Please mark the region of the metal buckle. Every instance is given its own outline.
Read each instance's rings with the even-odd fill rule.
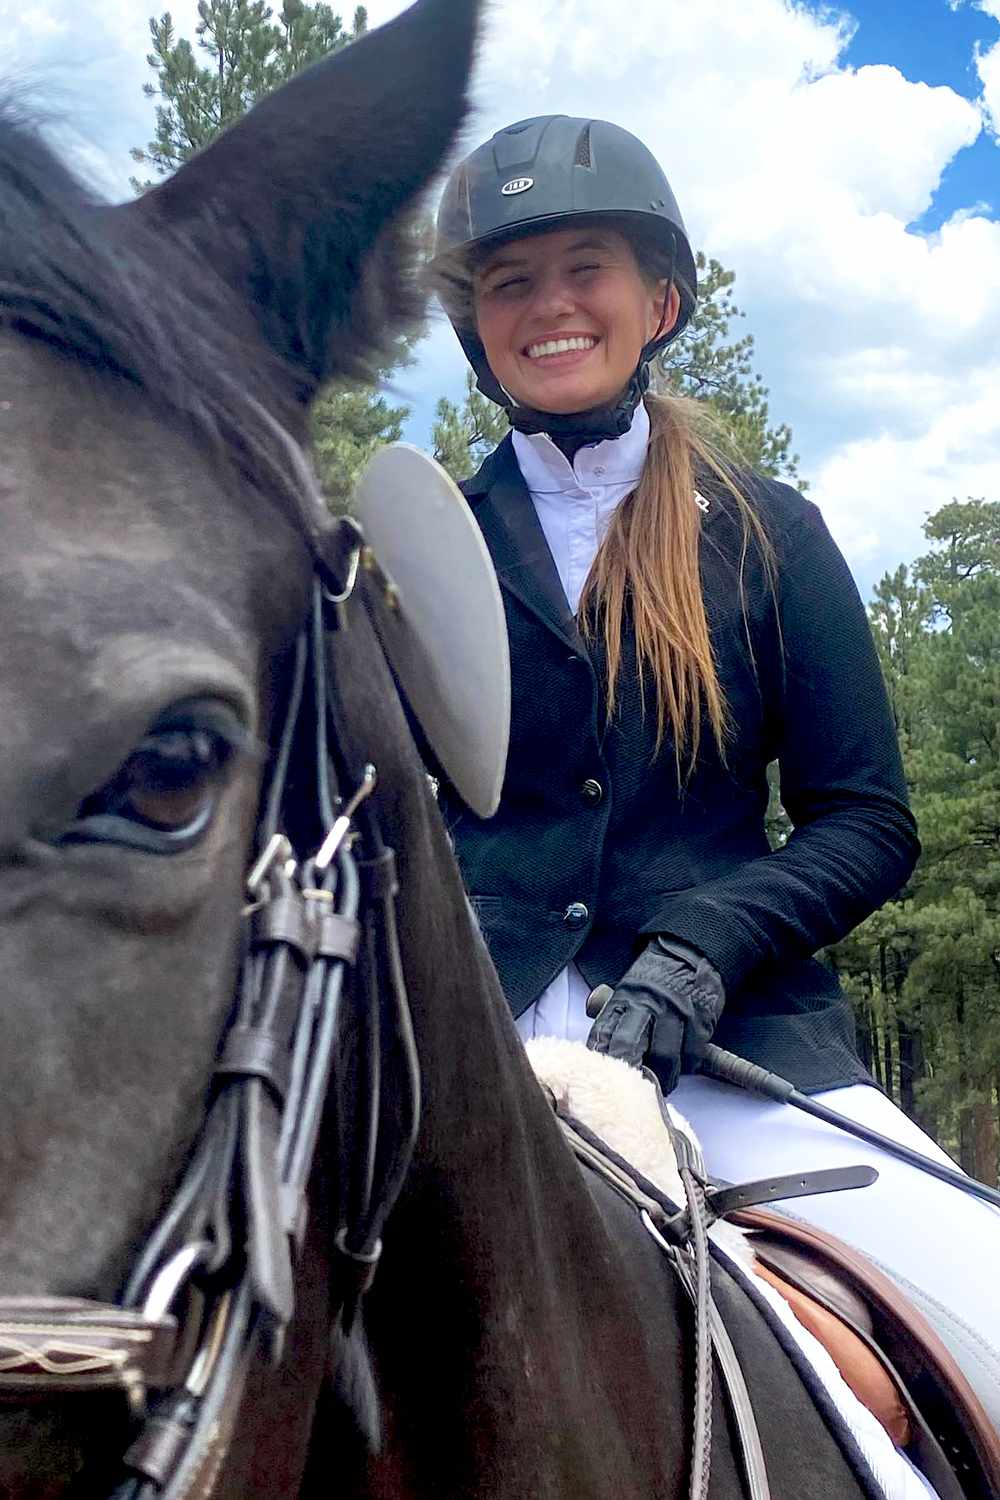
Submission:
[[[327,588],[326,584],[321,582],[321,588],[324,599],[329,603],[335,605],[341,605],[349,599],[353,593],[356,585],[363,547],[360,537],[352,547],[349,555],[347,577],[344,587],[340,592],[336,593]]]
[[[360,805],[374,791],[378,778],[376,767],[369,762],[364,769],[362,782],[344,806],[342,811],[332,825],[312,862],[313,870],[321,875],[328,868],[348,832],[354,815]]]
[[[206,1240],[187,1243],[159,1269],[152,1282],[143,1304],[142,1314],[148,1321],[159,1322],[167,1314],[184,1284],[198,1267],[207,1263],[211,1252],[211,1247]]]
[[[232,1299],[231,1293],[227,1291],[220,1299],[211,1316],[205,1336],[198,1349],[187,1376],[185,1387],[189,1394],[197,1398],[202,1397],[216,1366],[228,1325]]]
[[[274,833],[247,876],[245,887],[248,901],[243,908],[243,917],[249,916],[266,905],[268,894],[265,885],[267,877],[276,866],[281,866],[286,877],[290,880],[295,872],[294,850],[287,836],[281,833]]]
[[[325,602],[339,607],[349,600],[355,589],[365,547],[364,534],[358,521],[353,516],[342,516],[337,524],[329,534],[330,550],[339,552],[338,565],[345,554],[347,559],[346,579],[341,589],[331,589],[326,582],[327,577],[336,582],[332,560],[324,554],[319,571],[320,594]],[[344,553],[343,542],[350,540],[349,550]]]

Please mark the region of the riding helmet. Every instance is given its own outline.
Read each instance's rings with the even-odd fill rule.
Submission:
[[[459,164],[450,176],[439,207],[433,273],[443,303],[484,394],[507,409],[513,425],[525,431],[593,433],[595,437],[614,437],[627,430],[636,406],[649,385],[649,363],[656,353],[682,331],[693,313],[697,295],[697,275],[694,255],[671,186],[651,152],[629,131],[605,121],[557,115],[530,118],[503,129]],[[594,216],[613,223],[639,251],[641,262],[652,264],[677,287],[681,306],[675,327],[646,346],[628,389],[614,407],[562,418],[519,407],[494,376],[473,322],[470,288],[474,256],[507,239],[562,228]]]

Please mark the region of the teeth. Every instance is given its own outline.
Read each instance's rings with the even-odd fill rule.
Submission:
[[[585,351],[594,347],[597,342],[596,338],[586,336],[552,340],[541,343],[530,345],[527,350],[528,357],[532,359],[574,351]]]

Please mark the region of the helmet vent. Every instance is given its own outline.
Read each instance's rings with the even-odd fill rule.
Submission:
[[[591,149],[591,127],[589,122],[581,132],[577,140],[574,158],[574,165],[590,169],[593,165]]]

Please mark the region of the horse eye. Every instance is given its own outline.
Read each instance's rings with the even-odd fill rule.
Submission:
[[[213,810],[225,768],[233,756],[234,748],[221,734],[202,728],[176,727],[152,732],[143,739],[108,785],[83,803],[75,826],[79,829],[89,818],[122,819],[159,833],[178,834],[202,828]]]

